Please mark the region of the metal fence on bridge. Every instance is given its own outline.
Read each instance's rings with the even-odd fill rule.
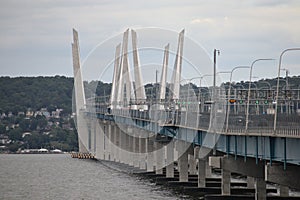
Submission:
[[[87,104],[88,112],[93,112],[100,114],[122,116],[135,119],[146,120],[159,123],[161,125],[178,126],[207,131],[212,131],[213,122],[218,123],[218,127],[215,131],[222,134],[241,134],[267,136],[290,137],[300,137],[299,90],[293,90],[288,96],[280,95],[277,107],[277,123],[274,130],[274,116],[276,104],[272,99],[272,94],[275,91],[265,90],[251,90],[249,105],[247,105],[247,96],[244,89],[236,88],[233,92],[234,95],[228,95],[226,89],[220,89],[216,91],[215,101],[212,100],[211,90],[207,90],[207,94],[203,93],[201,94],[188,91],[181,92],[180,100],[172,101],[174,100],[159,101],[150,97],[148,99],[137,101],[144,103],[137,104],[136,101],[131,101],[131,104],[125,106],[120,102],[116,102],[115,106],[110,105],[100,97],[92,98],[88,99]],[[283,94],[287,94],[287,92],[280,92]],[[247,115],[247,108],[248,110],[248,118]]]

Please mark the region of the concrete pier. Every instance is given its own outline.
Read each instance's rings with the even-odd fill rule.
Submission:
[[[118,126],[116,124],[115,126],[115,131],[114,129],[115,135],[115,142],[114,140],[115,148],[115,160],[116,162],[120,162],[120,150],[121,152],[120,148],[121,144],[120,139],[120,131]]]
[[[127,145],[127,152],[126,152],[128,155],[128,163],[130,166],[134,166],[134,153],[133,155],[134,147],[134,143],[133,139],[134,141],[133,134],[133,128],[129,127],[127,127],[127,133],[126,137]]]
[[[279,187],[279,193],[281,197],[288,197],[289,195],[289,187],[281,185]]]
[[[155,159],[156,165],[155,170],[156,174],[163,174],[163,169],[165,161],[165,151],[164,146],[161,142],[157,141],[155,141],[154,143],[155,149],[154,147],[155,151],[155,156],[156,154]]]
[[[179,181],[182,182],[187,182],[188,180],[188,154],[189,153],[185,152],[179,157],[178,162],[179,167],[180,165],[179,170],[180,168],[179,175]]]
[[[247,159],[247,162],[244,161],[244,159],[239,157],[235,159],[235,158],[228,156],[223,156],[218,157],[214,156],[210,156],[209,158],[209,162],[210,166],[211,166],[222,169],[222,195],[230,195],[230,173],[232,172],[252,177],[255,177],[255,199],[260,200],[265,200],[267,197],[265,177],[264,163],[262,162],[258,162],[254,159]],[[252,187],[252,183],[250,183],[249,186]],[[249,183],[251,179],[252,178],[249,178]]]
[[[96,127],[95,125],[96,133],[96,138],[98,138],[98,140],[96,142],[96,158],[99,159],[104,159],[104,136],[102,124],[97,120],[95,122]]]
[[[146,146],[146,138],[143,136],[145,136],[145,132],[144,131],[140,131],[141,135],[139,138],[140,142],[139,143],[139,168],[145,170],[146,170],[147,167],[146,162],[147,155],[146,152],[147,151]]]
[[[226,169],[222,169],[222,181],[221,185],[222,189],[222,195],[230,195],[230,191],[231,187],[230,183],[231,181],[231,173],[230,171]]]
[[[255,189],[255,178],[253,177],[247,176],[247,188],[253,189],[254,187]]]
[[[147,170],[148,172],[152,172],[154,169],[154,163],[153,165],[154,159],[154,152],[153,154],[154,147],[154,143],[153,138],[149,138],[149,136],[146,140],[147,154]]]
[[[182,182],[188,182],[188,147],[189,146],[191,145],[183,141],[177,140],[176,143],[176,148],[178,152],[178,161],[179,177],[179,181]]]
[[[106,133],[107,137],[106,139],[107,143],[107,158],[108,156],[107,160],[112,161],[113,161],[113,156],[112,151],[113,147],[112,140],[112,126],[113,125],[109,124],[107,126],[107,135]]]
[[[139,158],[140,158],[139,152],[140,140],[138,133],[138,130],[136,129],[134,130],[133,139],[133,166],[138,168],[140,166],[140,162]]]
[[[263,200],[267,199],[266,184],[265,180],[262,178],[256,178],[255,189],[255,199],[258,200]]]
[[[166,147],[166,160],[167,164],[166,169],[166,177],[169,178],[174,177],[174,141],[172,141],[174,140],[170,141]]]
[[[206,187],[206,160],[204,159],[198,159],[198,187]]]
[[[300,190],[300,175],[299,170],[300,172],[300,167],[295,165],[287,165],[286,169],[285,170],[282,164],[273,163],[272,166],[269,162],[265,167],[266,177],[265,179],[270,182],[276,183],[280,185]],[[286,188],[283,190],[287,190]]]
[[[189,173],[189,174],[196,175],[197,173],[197,161],[194,155],[195,153],[193,152],[192,156],[190,153],[188,156]]]

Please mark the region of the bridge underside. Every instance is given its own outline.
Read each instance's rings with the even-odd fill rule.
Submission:
[[[297,156],[297,152],[293,152],[288,148],[296,148],[300,141],[293,139],[274,137],[246,136],[238,135],[222,135],[214,134],[198,130],[192,130],[187,128],[170,126],[159,126],[159,124],[154,122],[149,122],[143,126],[133,126],[131,121],[126,118],[118,116],[114,120],[111,115],[102,115],[102,117],[90,116],[85,116],[90,119],[89,130],[90,133],[86,142],[89,146],[88,151],[95,155],[97,159],[109,160],[128,164],[149,171],[154,171],[158,174],[165,174],[162,169],[169,166],[173,169],[168,171],[169,176],[173,178],[174,174],[174,162],[178,161],[178,167],[181,168],[179,179],[183,182],[188,182],[191,174],[198,174],[199,180],[199,187],[204,184],[203,179],[203,173],[206,174],[205,169],[205,163],[209,161],[210,166],[214,168],[220,168],[224,174],[224,184],[230,184],[230,181],[226,181],[230,175],[226,178],[226,173],[237,173],[253,179],[260,188],[256,188],[257,191],[266,191],[266,182],[280,185],[280,194],[284,196],[288,196],[289,187],[300,190],[298,169],[300,170],[299,162]],[[224,195],[229,194],[224,185]],[[215,145],[216,153],[214,156],[212,150]],[[295,177],[291,182],[291,177]]]

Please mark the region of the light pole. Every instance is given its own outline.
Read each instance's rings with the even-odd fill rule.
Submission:
[[[277,80],[276,94],[275,103],[276,103],[275,105],[274,122],[274,128],[273,130],[275,135],[276,130],[277,120],[277,110],[279,90],[280,73],[281,70],[282,58],[285,53],[289,51],[299,51],[300,49],[300,48],[288,48],[290,49],[286,49],[283,51],[282,52],[279,59],[278,73]]]
[[[213,88],[217,87],[216,86],[216,72],[217,74],[216,69],[217,59],[217,55],[220,55],[220,50],[214,49],[214,64],[213,77],[214,75],[213,84]]]
[[[239,66],[235,67],[231,70],[230,75],[229,87],[228,92],[227,106],[226,121],[226,133],[228,133],[228,129],[229,117],[230,108],[229,99],[231,95],[231,90],[232,76],[234,71],[238,69],[245,68],[249,68],[249,66]]]
[[[215,95],[216,91],[216,69],[217,57],[217,53],[219,56],[220,52],[220,51],[216,49],[214,49],[214,60],[213,81],[212,97],[212,101],[214,102],[215,101],[216,93]],[[216,115],[216,108],[215,104],[213,103],[211,109],[211,114],[210,125],[212,121],[213,121],[213,127],[214,127]],[[213,150],[213,155],[216,155],[216,133],[214,133],[214,145],[215,143]],[[215,132],[215,130],[212,131]],[[212,126],[208,126],[210,127]]]
[[[251,83],[252,79],[252,73],[253,67],[256,62],[260,61],[275,60],[273,59],[267,58],[269,59],[257,59],[252,62],[250,69],[249,85],[248,92],[247,104],[246,115],[246,122],[245,131],[249,130],[248,129],[249,117],[250,96]]]

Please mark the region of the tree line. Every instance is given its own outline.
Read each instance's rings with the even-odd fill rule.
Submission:
[[[62,76],[46,77],[41,76],[37,77],[0,77],[0,113],[6,113],[11,112],[16,115],[19,112],[25,112],[29,109],[34,111],[39,110],[46,107],[49,112],[56,110],[58,108],[63,109],[63,113],[68,114],[72,113],[72,103],[73,85],[74,83],[73,78],[69,77]],[[104,83],[100,81],[92,81],[90,82],[84,82],[86,96],[87,98],[93,96],[93,94],[100,96],[109,95],[111,90],[111,83]]]
[[[15,152],[20,149],[35,149],[44,148],[51,149],[58,148],[64,151],[78,151],[78,141],[77,132],[75,128],[73,119],[71,118],[72,112],[72,106],[73,86],[74,82],[73,78],[62,76],[46,77],[40,76],[38,77],[0,77],[0,139],[5,139],[10,141],[5,148],[0,149],[0,152],[3,151]],[[86,97],[101,96],[110,94],[111,88],[111,84],[98,81],[84,82]],[[60,118],[47,118],[43,115],[26,116],[26,113],[29,109],[33,114],[42,109],[45,108],[50,114],[57,109],[63,109]]]

